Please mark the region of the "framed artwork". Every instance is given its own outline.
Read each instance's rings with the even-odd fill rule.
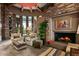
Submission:
[[[64,20],[62,19],[58,19],[58,21],[57,19],[55,23],[56,27],[54,28],[59,29],[70,29],[71,27],[71,20],[66,19],[68,20],[65,19]]]

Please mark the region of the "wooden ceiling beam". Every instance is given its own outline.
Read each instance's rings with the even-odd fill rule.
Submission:
[[[14,14],[23,15],[28,15],[26,16],[31,15],[33,16],[34,15],[40,16],[38,15],[46,15],[44,16],[49,15],[43,12],[30,12],[27,10],[23,10],[22,12],[20,8],[17,8],[13,6],[6,6],[6,10]]]
[[[62,9],[72,4],[70,4],[69,2],[69,4],[65,4],[61,7],[57,7],[58,9]],[[61,3],[61,5],[62,5],[62,4]]]

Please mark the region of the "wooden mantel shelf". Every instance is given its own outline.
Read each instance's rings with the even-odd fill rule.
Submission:
[[[76,33],[76,31],[75,31],[63,30],[59,31],[61,30],[55,30],[52,32],[61,32],[72,33]]]

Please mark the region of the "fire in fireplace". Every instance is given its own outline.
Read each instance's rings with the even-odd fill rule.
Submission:
[[[71,39],[68,37],[60,37],[58,40],[62,42],[68,42],[66,43],[71,42]]]
[[[66,43],[70,42],[71,43],[75,43],[76,41],[76,33],[65,33],[55,32],[55,41],[62,42],[66,42]]]

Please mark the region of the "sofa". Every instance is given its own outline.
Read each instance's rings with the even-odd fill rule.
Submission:
[[[12,33],[11,36],[12,45],[16,50],[20,50],[26,48],[26,43],[24,41],[22,35],[21,37],[21,33]]]

